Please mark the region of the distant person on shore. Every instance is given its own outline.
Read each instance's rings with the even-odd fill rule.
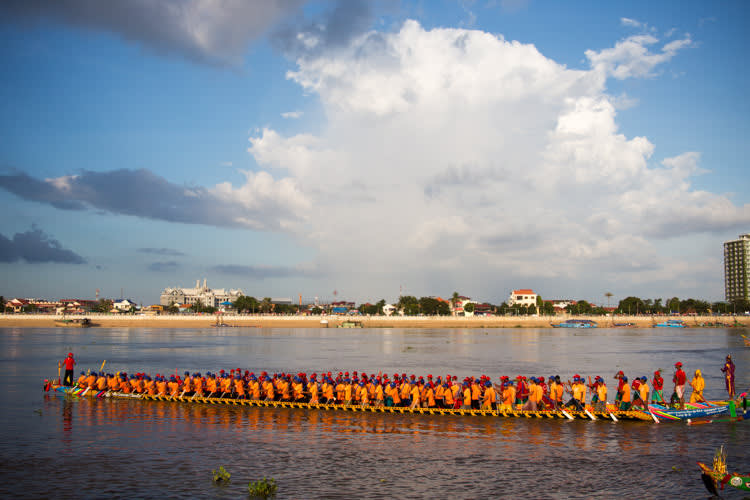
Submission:
[[[683,410],[685,401],[684,395],[685,389],[686,379],[686,375],[682,368],[682,363],[678,361],[675,365],[676,370],[673,378],[674,388],[674,392],[678,399],[680,404],[680,409]]]
[[[735,395],[735,366],[733,362],[730,353],[726,358],[725,364],[721,370],[724,372],[725,378],[726,389],[728,393],[730,399],[734,399]]]
[[[69,352],[67,356],[63,361],[65,367],[65,371],[63,385],[66,386],[73,386],[74,367],[76,363],[72,352]]]

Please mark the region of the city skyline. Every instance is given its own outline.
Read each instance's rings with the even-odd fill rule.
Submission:
[[[88,2],[4,2],[0,7],[3,112],[0,116],[0,195],[5,211],[0,230],[1,296],[38,297],[121,295],[156,304],[164,286],[185,286],[199,277],[258,297],[342,297],[361,303],[405,294],[450,296],[454,291],[499,304],[513,288],[531,288],[549,298],[572,297],[602,304],[605,292],[617,297],[724,299],[723,243],[750,231],[750,176],[746,174],[748,106],[744,90],[747,4],[687,2],[564,5],[530,1],[471,2],[349,1],[202,2],[192,1],[94,7]]]

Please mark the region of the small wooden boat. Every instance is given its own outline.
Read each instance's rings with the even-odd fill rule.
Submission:
[[[563,322],[556,324],[550,325],[554,328],[596,328],[599,326],[595,321],[583,319],[570,319]]]
[[[338,328],[363,328],[363,324],[361,321],[351,320],[347,320],[338,325]]]
[[[668,319],[670,320],[653,325],[654,328],[686,328],[685,324],[682,320],[672,319]]]
[[[56,320],[54,322],[55,326],[59,327],[74,328],[84,328],[93,326],[93,324],[89,318],[83,317],[85,318],[72,318]]]
[[[716,453],[713,460],[712,468],[702,462],[698,462],[701,472],[701,477],[707,490],[713,495],[720,498],[719,490],[723,490],[726,484],[743,491],[750,491],[750,474],[730,473],[727,471],[726,460],[726,453],[722,447]]]

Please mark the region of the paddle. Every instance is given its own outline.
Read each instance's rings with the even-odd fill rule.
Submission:
[[[61,364],[62,363],[58,362],[58,385],[61,385],[61,380],[60,375],[61,377]]]

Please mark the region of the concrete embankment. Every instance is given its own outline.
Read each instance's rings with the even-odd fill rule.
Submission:
[[[220,322],[226,325],[240,327],[284,328],[334,328],[346,323],[368,328],[551,328],[552,324],[571,318],[562,316],[544,317],[489,316],[485,317],[439,317],[427,316],[405,317],[367,316],[359,317],[313,316],[225,315],[220,316]],[[164,315],[160,316],[91,314],[84,316],[90,319],[94,327],[157,328],[204,328],[216,325],[217,317],[210,315]],[[685,317],[618,316],[614,318],[597,316],[591,317],[575,316],[576,319],[590,319],[596,322],[600,328],[609,328],[619,324],[631,323],[640,328],[651,328],[654,324],[671,319],[680,319],[689,327],[730,326],[747,327],[750,322],[750,318],[740,317],[691,316]],[[1,314],[0,319],[0,327],[56,327],[55,322],[62,320],[61,316],[37,314]]]

